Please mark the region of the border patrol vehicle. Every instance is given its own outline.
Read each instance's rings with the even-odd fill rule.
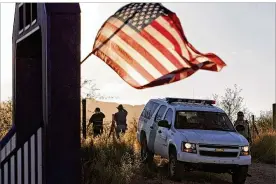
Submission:
[[[155,154],[160,156],[169,160],[169,166],[168,173],[171,179],[176,180],[181,180],[185,175],[185,171],[199,170],[208,172],[225,173],[231,173],[233,184],[244,184],[246,179],[249,165],[251,165],[251,159],[249,145],[247,139],[237,132],[229,118],[223,110],[215,106],[215,101],[209,100],[169,98],[163,99],[152,99],[147,103],[142,112],[138,123],[137,138],[141,146],[141,158],[144,163],[151,163]]]

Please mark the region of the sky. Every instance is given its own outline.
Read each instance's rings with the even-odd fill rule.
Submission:
[[[186,36],[191,44],[202,53],[213,52],[223,59],[227,65],[221,72],[199,71],[190,77],[172,84],[141,90],[136,89],[130,86],[119,77],[111,68],[98,58],[93,55],[81,65],[81,75],[82,79],[94,80],[100,93],[107,96],[118,97],[110,100],[121,103],[136,104],[143,104],[152,98],[174,97],[189,98],[205,98],[210,97],[214,94],[223,95],[227,87],[233,88],[236,83],[242,90],[241,94],[244,98],[245,104],[251,112],[257,115],[262,111],[270,110],[275,102],[275,23],[276,19],[275,10],[275,3],[161,3],[166,7],[177,14],[181,22]],[[104,22],[122,6],[127,3],[80,3],[81,11],[81,58],[84,58],[87,54],[91,52],[96,34]],[[6,100],[12,96],[12,30],[14,15],[14,3],[1,3],[1,101]]]

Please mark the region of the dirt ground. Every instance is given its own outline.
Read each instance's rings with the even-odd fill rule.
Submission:
[[[251,177],[247,177],[246,184],[275,184],[276,182],[276,165],[267,164],[259,163],[254,163],[250,166],[249,170],[249,174],[253,176]],[[184,180],[180,183],[185,184],[203,184],[201,183],[208,184],[231,184],[231,175],[227,174],[217,174],[213,173],[197,172],[187,172],[189,173],[185,173]],[[171,181],[165,178],[163,179],[158,178],[160,179],[155,179],[147,180],[146,183],[149,184],[170,184],[177,183]]]

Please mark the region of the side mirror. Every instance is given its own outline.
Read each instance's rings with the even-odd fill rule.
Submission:
[[[164,127],[169,129],[171,126],[168,122],[167,120],[162,120],[158,122],[158,126],[160,127]]]

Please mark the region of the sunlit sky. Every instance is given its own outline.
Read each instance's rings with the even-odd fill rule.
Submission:
[[[256,114],[263,110],[270,110],[275,99],[275,3],[162,3],[166,7],[177,14],[181,22],[186,35],[191,44],[201,52],[205,53],[212,52],[216,54],[226,62],[227,65],[220,73],[204,71],[200,71],[188,78],[172,84],[148,89],[140,90],[134,89],[126,83],[110,68],[102,61],[93,55],[81,66],[82,72],[82,79],[93,79],[103,95],[118,97],[112,100],[120,103],[139,104],[145,103],[151,98],[160,98],[168,96],[192,98],[202,98],[211,97],[214,93],[222,95],[227,87],[232,87],[236,84],[243,89],[241,95],[245,98],[245,102],[250,111]],[[109,16],[126,3],[81,3],[81,57],[83,58],[91,51],[97,32]],[[1,3],[1,101],[6,100],[12,96],[12,30],[14,15],[14,3]]]

